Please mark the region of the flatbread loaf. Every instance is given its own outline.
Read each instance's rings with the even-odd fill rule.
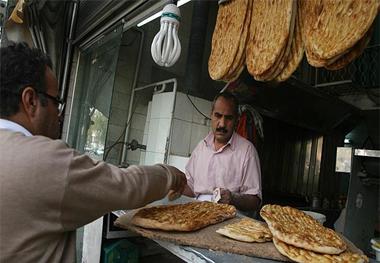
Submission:
[[[380,1],[376,0],[361,1],[349,0],[340,1],[330,0],[299,0],[299,4],[301,16],[301,28],[303,41],[307,59],[310,65],[317,67],[325,67],[331,70],[341,69],[360,55],[370,28],[377,14]]]
[[[368,32],[366,34],[351,50],[331,64],[325,66],[326,69],[331,70],[338,70],[343,68],[349,64],[361,55],[370,41],[372,35],[373,29],[373,25]]]
[[[327,60],[338,57],[340,55],[345,53],[357,43],[361,39],[362,39],[371,26],[377,14],[379,2],[378,0],[368,0],[364,1],[350,0],[339,1],[333,0],[308,0],[311,4],[316,3],[320,6],[317,18],[311,26],[312,28],[308,33],[307,37],[310,41],[307,41],[307,48],[320,59]]]
[[[310,216],[297,209],[288,206],[270,205],[266,205],[261,209],[260,214],[267,223],[272,235],[278,239],[288,244],[316,252],[330,254],[338,254],[346,250],[347,246],[340,236],[332,230],[325,227]]]
[[[223,78],[224,81],[228,82],[236,80],[240,75],[243,70],[245,65],[246,47],[247,42],[248,38],[249,27],[251,19],[252,8],[252,4],[253,0],[248,0],[248,4],[247,9],[246,16],[242,33],[240,38],[240,42],[237,53],[231,66],[227,73]]]
[[[227,225],[215,231],[218,233],[233,239],[246,242],[266,242],[272,240],[272,235],[269,229],[265,223],[255,220],[247,218],[244,218],[239,221],[235,223]]]
[[[295,24],[297,15],[297,1],[293,1],[291,20],[287,42],[282,51],[281,54],[278,59],[272,67],[266,72],[261,75],[257,76],[256,75],[256,80],[267,81],[273,80],[275,77],[279,75],[286,65],[291,51],[292,44],[294,37]]]
[[[291,32],[291,25],[292,19],[295,14],[294,6],[295,2],[294,0],[275,0],[271,1],[265,0],[254,0],[252,7],[252,12],[249,36],[246,52],[246,62],[249,73],[254,77],[262,75],[270,70],[282,56],[289,40],[289,35]]]
[[[304,52],[300,26],[300,15],[298,11],[296,18],[295,25],[295,27],[293,37],[291,45],[291,50],[289,56],[288,56],[286,65],[282,70],[282,71],[275,79],[276,81],[281,82],[287,80],[294,72],[295,71],[302,60]]]
[[[212,79],[217,80],[221,79],[225,76],[232,65],[240,45],[240,39],[243,32],[244,23],[248,9],[248,0],[232,0],[220,5],[219,6],[216,23],[212,38],[211,52],[208,63],[209,74]]]
[[[205,201],[203,202],[191,202],[184,204],[164,205],[142,208],[132,218],[131,222],[135,225],[146,228],[173,231],[194,231],[212,224],[215,224],[223,221],[227,219],[235,217],[236,213],[236,209],[234,206],[226,204],[221,204]]]
[[[362,263],[369,262],[368,258],[364,255],[359,255],[361,254],[354,253],[347,251],[337,255],[323,254],[317,253],[300,248],[287,244],[283,242],[276,238],[273,238],[273,242],[278,251],[283,255],[287,257],[296,262],[303,263],[318,263],[322,262],[327,263]]]

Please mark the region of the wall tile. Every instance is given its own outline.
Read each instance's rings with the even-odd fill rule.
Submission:
[[[174,97],[174,93],[172,92],[164,92],[166,93],[162,93],[153,95],[151,113],[151,119],[160,118],[171,118],[171,114],[173,105]]]
[[[173,124],[173,130],[171,140],[171,154],[184,156],[188,156],[190,143],[191,131],[191,123],[182,120],[174,119]]]
[[[193,122],[191,129],[191,136],[189,154],[191,154],[194,149],[198,144],[200,141],[206,137],[210,130],[210,127],[194,123]]]
[[[128,150],[126,154],[127,163],[133,162],[137,162],[137,164],[140,160],[140,155],[141,151],[142,150],[138,149],[134,151],[130,150]]]
[[[193,101],[193,102],[200,112],[202,112],[205,116],[209,117],[211,112],[212,102],[199,98],[195,98]],[[206,124],[205,117],[202,115],[193,107],[192,114],[192,122],[205,125]]]
[[[139,165],[139,162],[137,161],[131,161],[127,163],[131,166],[132,165]]]
[[[135,113],[144,114],[142,115],[147,115],[148,107],[148,106],[149,105],[145,104],[139,103],[141,104],[137,104],[135,110],[134,109]]]
[[[143,137],[142,143],[145,145],[147,145],[148,138],[148,134],[144,134]]]
[[[118,109],[119,108],[111,108],[111,114],[109,123],[111,124],[120,125],[125,125],[127,119],[127,115],[128,115],[126,111]]]
[[[186,95],[186,94],[178,92],[177,91],[175,110],[174,118],[175,116],[175,118],[191,122],[192,120],[192,106]],[[194,97],[190,96],[189,97],[193,100]]]
[[[151,117],[152,102],[153,101],[149,101],[147,111],[147,118],[150,119]]]
[[[129,131],[128,141],[130,142],[131,141],[134,139],[138,141],[141,145],[143,141],[143,137],[144,135],[142,130],[131,128]]]
[[[114,92],[112,100],[112,107],[118,108],[128,112],[129,108],[130,100],[130,95],[128,94],[117,91],[114,91]]]
[[[169,157],[168,164],[174,166],[183,172],[185,172],[185,167],[189,159],[189,157],[185,157],[173,155],[170,155]]]
[[[169,132],[171,123],[171,119],[151,119],[150,121],[148,138],[147,149],[149,151],[157,152],[161,153],[165,153],[166,142],[168,135],[169,137]]]
[[[146,152],[145,151],[141,151],[140,154],[140,159],[139,163],[140,165],[144,165],[145,163],[145,158]]]
[[[144,144],[147,144],[148,134],[149,134],[149,130],[151,115],[150,116],[151,111],[151,107],[152,103],[150,101],[147,108],[146,122],[145,120],[144,131],[144,136],[143,140]]]
[[[145,124],[146,120],[146,115],[144,114],[140,114],[135,112],[132,117],[131,126],[131,128],[137,129],[143,131],[144,131]]]
[[[108,128],[107,139],[110,140],[115,141],[121,136],[124,131],[124,127],[118,125],[110,124]]]
[[[164,154],[152,152],[147,151],[145,157],[145,165],[153,165],[159,163],[163,163],[164,159]]]

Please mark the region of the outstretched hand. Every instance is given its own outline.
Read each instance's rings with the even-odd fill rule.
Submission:
[[[169,191],[168,195],[168,199],[171,201],[176,199],[180,197],[184,191],[185,187],[187,184],[187,182],[185,174],[175,167],[171,166],[167,166],[170,171],[174,176],[173,184]]]

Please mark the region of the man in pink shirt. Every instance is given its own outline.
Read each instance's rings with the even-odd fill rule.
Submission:
[[[212,106],[211,119],[212,131],[199,143],[192,153],[185,172],[187,179],[187,187],[184,193],[191,197],[195,197],[200,200],[210,200],[215,189],[220,189],[220,198],[219,203],[225,203],[233,205],[238,209],[242,211],[255,211],[259,208],[262,197],[260,164],[258,155],[256,150],[252,143],[234,132],[238,118],[238,102],[235,96],[227,91],[216,95]]]

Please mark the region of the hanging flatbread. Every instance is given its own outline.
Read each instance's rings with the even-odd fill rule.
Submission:
[[[248,0],[232,0],[218,6],[219,8],[215,27],[212,38],[212,43],[211,52],[208,63],[208,66],[210,77],[215,80],[220,80],[227,74],[233,63],[239,48],[241,36],[243,32],[244,24],[248,7]]]
[[[319,17],[324,7],[324,3],[323,0],[299,0],[299,7],[300,23],[302,39],[306,55],[307,61],[308,59],[309,64],[315,67],[323,67],[334,62],[344,54],[340,54],[335,57],[328,59],[324,59],[320,58],[316,55],[311,47],[313,43],[311,42],[311,38],[312,32],[316,29],[314,29],[318,23]]]
[[[303,263],[318,263],[322,262],[337,263],[345,262],[346,263],[362,263],[369,262],[368,258],[364,255],[359,255],[361,254],[354,253],[347,251],[337,255],[323,254],[317,253],[307,250],[290,245],[283,242],[276,238],[273,238],[273,242],[278,251],[283,255],[296,262]]]
[[[323,226],[312,217],[297,209],[288,206],[270,205],[266,205],[261,209],[260,214],[267,223],[272,235],[278,239],[288,244],[316,252],[328,254],[338,254],[346,250],[346,244],[339,235],[332,230]]]
[[[361,39],[362,39],[371,26],[377,14],[379,2],[378,0],[368,0],[364,1],[350,0],[339,1],[333,0],[322,0],[322,8],[318,15],[318,19],[312,25],[312,29],[307,36],[310,40],[307,48],[311,50],[318,58],[325,60],[329,60],[347,52],[351,48]],[[310,0],[311,3],[318,2],[315,0]]]
[[[372,34],[374,25],[370,29],[362,39],[347,53],[341,57],[331,64],[325,66],[326,69],[331,70],[338,70],[343,68],[349,64],[361,55],[370,41]]]
[[[317,67],[323,67],[328,63],[324,60],[322,60],[317,57],[316,56],[309,47],[311,46],[311,40],[310,36],[314,26],[317,22],[319,16],[323,7],[322,0],[299,0],[298,4],[299,8],[300,22],[299,20],[301,31],[302,41],[305,49],[306,57],[310,65]]]
[[[275,0],[271,1],[265,0],[254,0],[252,7],[252,12],[249,36],[246,53],[246,62],[249,73],[253,76],[259,76],[269,72],[276,64],[284,53],[289,40],[289,36],[291,33],[291,27],[292,19],[295,14],[294,6],[295,2],[294,0]]]
[[[266,242],[272,240],[272,235],[269,229],[265,223],[255,220],[248,218],[244,218],[239,221],[235,223],[227,225],[215,231],[220,234],[228,237],[234,239],[245,242]]]
[[[285,66],[288,60],[289,54],[290,56],[291,47],[294,36],[295,22],[297,14],[297,6],[296,1],[293,1],[293,9],[290,28],[290,32],[289,34],[287,43],[282,52],[282,53],[276,62],[273,67],[263,74],[258,76],[256,76],[256,80],[267,81],[273,80],[276,76],[278,76]]]
[[[230,75],[223,78],[223,81],[227,82],[231,82],[237,80],[243,71],[245,66],[244,61],[242,61],[239,70],[238,68],[236,72],[235,72]],[[242,59],[244,60],[245,59],[245,55]]]
[[[223,80],[227,81],[227,82],[235,80],[238,78],[244,67],[245,63],[245,53],[246,45],[248,38],[249,27],[251,19],[252,3],[253,0],[248,0],[248,4],[245,21],[244,22],[244,26],[243,31],[240,38],[240,44],[238,50],[238,51],[230,68],[227,73],[223,78]]]
[[[281,73],[275,78],[276,81],[281,82],[287,80],[294,72],[295,71],[302,60],[304,52],[300,26],[300,15],[298,11],[295,23],[295,31],[293,35],[294,35],[291,46],[291,50],[285,67],[283,68]]]

